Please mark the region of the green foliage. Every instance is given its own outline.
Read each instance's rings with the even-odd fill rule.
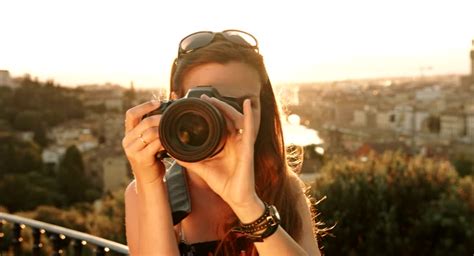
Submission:
[[[6,207],[9,211],[13,212],[23,210],[31,210],[40,204],[49,205],[57,204],[63,200],[62,195],[58,194],[55,189],[55,181],[54,179],[40,174],[36,172],[32,172],[24,174],[10,174],[4,175],[0,181],[0,192],[3,196],[1,198],[0,204]]]
[[[40,112],[35,110],[26,110],[20,112],[16,115],[13,123],[13,127],[17,130],[24,131],[29,131],[35,129],[38,125],[42,124],[42,120]]]
[[[19,211],[31,210],[40,205],[69,206],[75,203],[82,202],[90,202],[98,198],[102,195],[102,189],[100,185],[91,181],[89,176],[85,172],[81,154],[75,146],[69,148],[61,162],[59,170],[46,170],[42,163],[40,148],[34,143],[19,140],[12,136],[0,137],[0,195],[9,195],[7,196],[0,196],[0,205],[2,205],[12,212]]]
[[[455,156],[451,161],[455,168],[458,173],[461,177],[469,175],[474,175],[474,161],[471,157],[464,155],[458,155],[460,156]]]
[[[39,206],[35,211],[30,214],[30,216],[26,215],[27,216],[34,219],[48,223],[72,229],[83,232],[87,232],[87,219],[84,213],[74,208],[66,209],[61,209],[51,206]]]
[[[331,232],[333,236],[325,238],[322,242],[326,253],[331,255],[470,255],[474,249],[474,185],[472,178],[460,179],[457,173],[448,162],[420,157],[408,158],[398,153],[387,153],[380,157],[371,156],[366,162],[348,159],[331,159],[321,170],[321,177],[316,180],[312,190],[315,198],[327,197],[318,207],[323,222],[330,226],[336,224]]]
[[[98,198],[101,194],[101,190],[92,184],[89,180],[85,171],[81,153],[76,146],[71,146],[67,149],[63,158],[60,163],[57,177],[57,181],[59,185],[59,192],[63,194],[65,197],[64,205],[71,205],[80,202],[90,202]]]
[[[35,131],[36,137],[41,138],[40,132],[59,124],[69,119],[80,118],[84,118],[84,108],[75,90],[54,85],[54,83],[50,81],[43,83],[33,80],[29,76],[25,76],[20,83],[20,87],[14,90],[8,89],[0,89],[0,118],[5,119],[17,130],[28,131]],[[38,142],[43,145],[44,140]]]
[[[0,111],[0,118],[2,119],[6,119],[7,117],[5,109],[9,105],[6,103],[10,101],[8,100],[12,97],[13,93],[12,89],[8,87],[0,86],[0,109],[4,111]]]
[[[22,212],[16,212],[15,214],[25,217],[64,227],[121,243],[126,244],[124,219],[125,217],[124,208],[124,200],[123,191],[116,191],[104,197],[94,204],[88,203],[84,203],[76,204],[72,207],[66,208],[59,208],[51,206],[39,206],[34,211]],[[47,255],[52,253],[50,243],[46,243],[43,252]],[[33,239],[24,232],[25,244],[31,244]],[[85,247],[84,255],[93,255],[91,250]],[[28,246],[24,245],[24,248],[31,248],[31,245]],[[69,243],[69,239],[66,239],[65,244]]]
[[[23,173],[27,173],[27,172],[40,170],[42,167],[41,150],[36,144],[19,140],[12,136],[6,136],[4,137],[0,137],[0,177],[5,174],[10,173],[14,174]]]
[[[101,199],[100,206],[93,214],[89,214],[88,223],[88,229],[91,234],[121,243],[126,245],[125,228],[125,214],[124,195],[123,191],[117,191],[112,193],[111,193]]]
[[[57,204],[61,201],[62,195],[57,192],[56,178],[46,175],[43,171],[40,148],[34,143],[19,140],[12,136],[0,137],[0,196],[0,204],[6,207],[11,211],[30,210],[41,204]]]

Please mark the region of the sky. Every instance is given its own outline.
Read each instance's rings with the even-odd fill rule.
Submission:
[[[0,5],[0,69],[7,69],[14,77],[28,73],[42,80],[53,79],[62,85],[101,84],[108,82],[128,86],[132,81],[136,87],[154,88],[168,85],[171,64],[177,52],[179,41],[188,34],[202,30],[220,31],[231,28],[245,30],[256,36],[270,76],[274,83],[293,83],[383,77],[431,75],[440,74],[468,74],[470,69],[469,53],[474,37],[474,0],[431,1],[419,0],[363,0],[259,1],[255,0],[221,1],[202,0],[198,1],[161,1],[83,0],[79,1],[57,0],[1,0]]]

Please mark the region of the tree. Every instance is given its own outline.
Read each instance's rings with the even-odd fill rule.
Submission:
[[[451,161],[459,175],[462,177],[470,175],[474,175],[474,160],[470,157],[466,155],[462,154],[457,154],[459,155],[454,155],[451,160]]]
[[[15,174],[24,173],[41,170],[42,168],[41,150],[36,144],[31,142],[27,142],[19,140],[12,136],[7,136],[3,137],[0,137],[0,178],[2,174]]]
[[[65,154],[60,162],[57,177],[58,182],[59,186],[59,191],[65,195],[65,204],[68,205],[85,200],[85,173],[84,166],[81,153],[76,146],[71,146],[67,149]]]
[[[73,89],[64,88],[54,84],[54,81],[46,81],[44,84],[36,80],[32,80],[30,76],[26,75],[20,82],[20,87],[11,91],[0,89],[0,118],[3,117],[10,122],[14,128],[22,131],[39,130],[43,127],[45,129],[52,126],[57,125],[69,119],[80,118],[84,118],[84,108],[79,98],[79,93]],[[38,139],[39,144],[43,144],[44,140]],[[38,132],[36,137],[41,137]]]
[[[88,225],[90,228],[90,233],[97,236],[125,244],[126,243],[125,232],[125,227],[124,223],[125,217],[124,192],[120,190],[109,193],[105,196],[101,198],[100,207],[93,212],[88,215]]]
[[[44,123],[40,123],[38,126],[33,129],[34,135],[34,141],[39,145],[43,147],[48,146],[46,145],[50,142],[49,141],[46,134],[46,129]]]
[[[42,175],[37,172],[32,172],[24,174],[10,174],[4,175],[0,181],[0,195],[8,195],[0,197],[0,204],[6,207],[11,212],[30,210],[34,209],[39,205],[54,205],[62,200],[62,195],[57,193],[54,178]]]
[[[24,111],[18,112],[14,120],[13,127],[18,130],[23,131],[32,131],[38,127],[42,125],[43,121],[42,120],[42,116],[40,112],[33,110],[28,110]]]
[[[420,156],[409,158],[401,154],[387,153],[380,157],[370,156],[366,162],[355,159],[332,159],[321,169],[321,177],[316,180],[313,187],[313,196],[318,199],[326,196],[328,198],[318,205],[319,219],[330,226],[335,225],[331,237],[327,236],[322,242],[325,252],[329,255],[470,255],[474,247],[474,196],[474,182],[470,176],[461,179],[449,162],[425,158]]]
[[[67,149],[63,158],[60,162],[57,177],[59,191],[65,196],[64,205],[67,206],[80,202],[90,202],[100,197],[101,193],[100,189],[93,185],[86,174],[81,153],[76,146],[71,146]]]

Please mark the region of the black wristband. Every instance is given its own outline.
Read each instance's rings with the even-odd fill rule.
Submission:
[[[242,229],[246,229],[258,226],[259,225],[264,222],[269,213],[269,207],[267,203],[264,203],[264,211],[260,217],[256,220],[252,222],[248,223],[244,223],[240,222],[240,227],[241,225]]]
[[[261,217],[259,217],[256,221],[246,224],[242,224],[241,222],[239,226],[233,228],[232,231],[244,234],[246,238],[253,242],[263,242],[263,239],[268,237],[275,233],[280,223],[280,218],[278,212],[274,206],[270,206],[265,203],[265,210]]]

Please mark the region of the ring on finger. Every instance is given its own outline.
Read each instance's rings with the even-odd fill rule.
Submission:
[[[141,134],[140,133],[139,138],[144,145],[148,145],[148,141],[147,143],[143,138],[143,134]]]

